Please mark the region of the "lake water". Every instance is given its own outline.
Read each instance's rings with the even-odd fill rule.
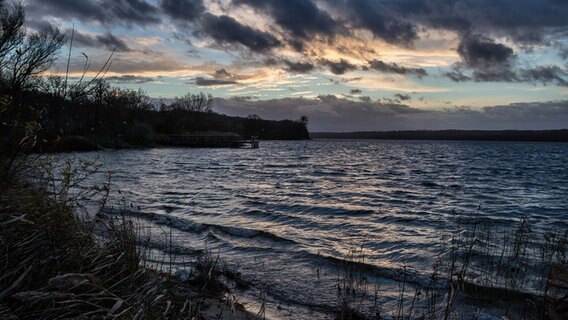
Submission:
[[[142,150],[126,150],[78,154],[84,158],[103,162],[102,171],[112,172],[112,204],[124,198],[126,208],[139,208],[141,221],[155,227],[152,238],[154,251],[166,251],[171,239],[176,257],[174,264],[179,268],[204,246],[220,255],[227,264],[238,269],[244,279],[252,283],[252,288],[243,294],[242,302],[265,294],[270,313],[278,318],[330,318],[329,310],[337,304],[337,280],[341,261],[355,250],[363,248],[368,282],[381,284],[385,289],[381,296],[386,302],[396,300],[396,294],[389,291],[395,271],[404,265],[415,269],[417,274],[430,269],[444,231],[456,217],[482,216],[496,226],[507,226],[527,218],[534,229],[568,228],[568,144],[540,143],[316,140],[312,141],[262,141],[259,149],[188,149],[162,148]],[[93,177],[88,183],[97,183]]]

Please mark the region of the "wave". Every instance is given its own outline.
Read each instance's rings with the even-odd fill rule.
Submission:
[[[279,212],[311,214],[327,216],[347,216],[351,217],[372,215],[378,212],[372,209],[352,209],[322,206],[294,204],[293,205],[276,203],[265,203],[253,200],[249,202],[245,202],[245,205],[252,205],[259,206],[266,211],[270,211]]]
[[[442,287],[442,284],[430,284],[430,275],[420,272],[416,269],[411,268],[407,268],[405,272],[402,267],[397,266],[389,267],[380,266],[360,261],[349,260],[339,257],[328,255],[316,254],[303,250],[298,252],[299,258],[307,260],[317,265],[326,267],[334,270],[341,274],[341,272],[349,269],[358,271],[368,278],[370,276],[399,281],[404,277],[405,281],[414,285],[425,287],[425,286],[429,285]]]
[[[128,216],[141,218],[150,221],[159,225],[163,225],[183,231],[187,232],[200,233],[208,232],[212,231],[221,233],[236,237],[247,238],[263,239],[279,243],[296,244],[296,241],[279,236],[267,231],[231,226],[227,226],[215,224],[194,222],[175,216],[168,216],[150,212],[113,209],[107,209],[104,213],[116,215],[121,214]]]

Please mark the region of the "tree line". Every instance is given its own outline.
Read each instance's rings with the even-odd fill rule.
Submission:
[[[4,145],[8,139],[16,139],[16,127],[34,119],[41,128],[42,141],[54,141],[66,136],[90,136],[126,138],[132,144],[146,144],[150,141],[159,142],[160,135],[201,131],[219,131],[258,136],[265,139],[308,139],[307,118],[296,121],[270,121],[259,119],[231,117],[215,114],[212,109],[213,96],[201,93],[191,93],[172,99],[151,99],[143,89],[133,90],[113,86],[105,79],[115,52],[111,52],[105,64],[98,70],[91,73],[89,57],[83,53],[85,67],[81,75],[73,78],[69,77],[69,63],[73,41],[73,32],[68,40],[59,28],[49,25],[38,31],[31,31],[26,28],[26,15],[22,3],[7,4],[4,0],[0,0],[0,96],[9,101],[0,112],[1,117],[0,132],[4,134]],[[59,56],[63,47],[68,41],[70,49],[67,64],[67,72],[63,75],[46,75]]]

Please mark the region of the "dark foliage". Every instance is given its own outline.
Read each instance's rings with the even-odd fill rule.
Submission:
[[[22,96],[21,104],[42,110],[40,121],[42,131],[36,151],[50,152],[54,151],[95,150],[97,145],[120,148],[128,145],[135,146],[149,146],[159,144],[170,134],[180,134],[212,131],[238,134],[245,136],[256,136],[261,139],[310,139],[306,126],[308,121],[293,121],[289,120],[275,121],[252,118],[234,117],[213,113],[210,106],[212,97],[200,94],[196,95],[187,95],[172,102],[153,102],[141,91],[125,90],[111,87],[104,80],[98,81],[87,90],[69,93],[66,97],[60,94],[63,90],[53,87],[62,82],[51,77],[44,80],[44,85],[39,89],[27,91]],[[68,137],[86,137],[85,143]],[[0,132],[8,134],[11,128],[3,127]]]

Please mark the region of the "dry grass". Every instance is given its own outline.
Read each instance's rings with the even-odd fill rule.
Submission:
[[[568,231],[557,228],[544,230],[535,228],[528,219],[521,219],[516,223],[498,227],[489,219],[476,215],[468,218],[456,217],[441,231],[438,255],[432,265],[428,279],[419,283],[412,280],[416,271],[405,265],[401,268],[398,278],[398,298],[395,305],[390,307],[388,319],[428,319],[432,320],[465,319],[482,317],[482,311],[512,319],[524,320],[529,319],[566,319],[568,312]],[[361,249],[352,252],[345,260],[343,268],[338,272],[338,298],[337,319],[383,319],[381,307],[377,305],[378,290],[375,290],[375,306],[369,306],[368,284],[365,277],[365,252]],[[361,303],[366,298],[367,304]]]
[[[216,268],[218,260],[209,255],[203,257],[197,273],[191,282],[177,279],[168,273],[160,272],[144,267],[144,248],[139,245],[135,226],[123,216],[110,217],[99,214],[93,222],[84,223],[77,219],[75,209],[66,202],[53,200],[51,196],[28,185],[15,185],[0,195],[0,318],[29,319],[91,318],[118,319],[196,319],[205,318],[213,295],[219,299],[221,294],[213,277],[219,272]],[[97,230],[98,236],[103,231],[103,241],[95,239],[92,230]],[[227,309],[235,308],[229,305]]]

